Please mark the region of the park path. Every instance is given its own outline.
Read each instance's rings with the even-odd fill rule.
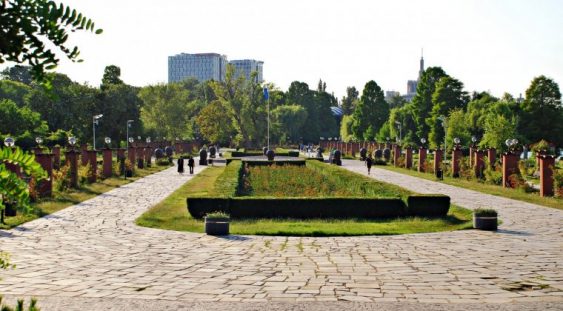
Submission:
[[[454,203],[471,208],[485,205],[497,208],[504,222],[497,233],[471,230],[413,235],[315,238],[246,236],[213,237],[200,234],[151,229],[136,226],[133,221],[143,212],[170,194],[193,176],[184,174],[180,176],[171,168],[9,231],[0,231],[0,249],[10,253],[17,269],[1,272],[0,293],[10,295],[54,297],[76,297],[80,299],[97,299],[107,304],[108,299],[165,300],[192,302],[218,301],[267,302],[323,302],[352,301],[356,302],[459,303],[550,302],[560,306],[563,301],[563,211],[491,196],[378,169],[374,170],[372,176],[419,192],[444,193],[450,195]],[[365,174],[360,161],[344,161],[344,168]],[[96,309],[95,305],[85,305],[90,309]],[[196,174],[203,169],[196,166]]]

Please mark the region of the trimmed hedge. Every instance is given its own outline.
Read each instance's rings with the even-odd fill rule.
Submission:
[[[323,218],[360,218],[373,219],[402,217],[407,215],[405,202],[398,198],[375,199],[365,198],[259,198],[238,197],[229,199],[223,198],[187,198],[188,211],[195,218],[202,218],[206,213],[218,211],[230,214],[232,218],[293,218],[300,219]]]
[[[413,195],[409,196],[407,200],[408,210],[408,215],[412,216],[429,217],[442,217],[446,216],[449,210],[450,204],[450,197],[445,195],[437,194],[424,195]]]
[[[236,158],[246,157],[251,156],[262,156],[264,155],[262,151],[244,151],[246,152],[238,151],[232,151],[231,153],[231,157]],[[299,151],[290,151],[286,152],[279,152],[281,153],[275,152],[276,156],[297,157],[299,157]]]
[[[299,151],[289,151],[288,154],[289,157],[299,157],[300,153],[299,155]]]
[[[242,160],[243,164],[247,164],[250,166],[268,166],[275,165],[279,166],[288,165],[305,166],[306,162],[303,158],[303,160],[276,160],[272,161],[264,160]]]

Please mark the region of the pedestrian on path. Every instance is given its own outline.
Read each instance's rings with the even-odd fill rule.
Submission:
[[[194,168],[195,162],[192,156],[190,156],[189,155],[188,160],[189,173],[192,174],[194,173]]]
[[[365,161],[366,163],[367,168],[368,172],[368,175],[370,175],[371,168],[373,163],[373,160],[371,154],[369,154]]]
[[[177,162],[178,168],[178,170],[177,168],[179,174],[183,174],[184,172],[184,160],[183,156],[180,156]]]

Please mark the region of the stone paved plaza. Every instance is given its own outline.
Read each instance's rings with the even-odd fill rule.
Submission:
[[[334,310],[348,308],[363,310],[368,302],[414,309],[419,301],[433,307],[443,303],[456,303],[457,307],[468,303],[524,303],[541,303],[543,308],[563,308],[563,211],[479,193],[375,168],[370,176],[422,193],[443,193],[451,196],[454,203],[471,209],[482,206],[496,208],[503,222],[497,233],[471,230],[413,235],[315,238],[244,236],[214,237],[199,234],[151,229],[135,226],[134,221],[141,213],[160,201],[192,177],[187,174],[180,176],[171,168],[9,231],[0,231],[0,249],[9,252],[18,268],[1,272],[0,293],[10,296],[38,296],[45,305],[61,306],[70,301],[82,302],[82,309],[106,309],[120,305],[115,301],[130,301],[120,311],[145,302],[149,309],[158,308],[160,303],[170,303],[170,309],[183,305],[196,306],[211,301],[222,307],[227,302],[252,303],[228,308],[235,310],[261,309],[265,302],[316,302],[318,309]],[[344,161],[343,167],[363,174],[367,173],[361,161]],[[440,310],[461,309],[456,307],[435,307]],[[304,310],[303,305],[286,309]],[[527,305],[523,304],[522,309],[535,309]],[[274,305],[268,309],[282,310]],[[196,173],[203,169],[197,165]],[[346,301],[355,302],[342,305]]]

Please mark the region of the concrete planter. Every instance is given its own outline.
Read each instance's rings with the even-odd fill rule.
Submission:
[[[475,229],[491,231],[496,231],[498,227],[498,220],[496,216],[476,216],[474,213],[473,218],[473,226]]]
[[[211,218],[205,217],[205,233],[209,235],[215,235],[219,236],[224,235],[229,235],[229,226],[230,218]]]

